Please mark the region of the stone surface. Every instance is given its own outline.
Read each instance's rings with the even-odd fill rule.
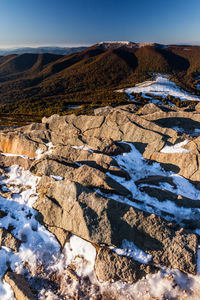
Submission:
[[[139,114],[146,115],[151,114],[153,113],[162,111],[158,106],[152,103],[149,103],[145,105],[138,111]]]
[[[9,231],[3,228],[0,228],[0,244],[1,248],[2,246],[12,249],[15,253],[18,252],[19,247],[20,245],[20,241],[13,236]]]
[[[25,155],[29,157],[30,158],[34,158],[37,156],[36,152],[38,148],[41,148],[46,149],[45,145],[43,144],[39,144],[39,143],[32,140],[27,136],[24,134],[20,132],[6,132],[8,133],[1,132],[0,135],[0,151],[4,153],[9,153],[19,155]]]
[[[48,226],[48,230],[53,234],[54,234],[57,239],[59,242],[62,248],[63,248],[66,242],[70,238],[71,234],[71,233],[61,228],[52,226]]]
[[[138,247],[147,253],[151,254],[155,263],[168,267],[177,268],[181,271],[196,274],[197,247],[198,243],[196,235],[184,229],[176,229],[175,224],[166,221],[158,216],[149,214],[129,206],[101,196],[91,191],[77,183],[67,180],[59,182],[44,176],[39,185],[38,190],[40,197],[34,206],[40,213],[39,217],[44,224],[61,228],[71,232],[95,244],[102,244],[112,245],[120,248],[124,239],[131,241]]]
[[[10,285],[13,290],[16,300],[36,300],[37,298],[33,293],[24,277],[22,275],[14,273],[15,272],[7,272],[4,277],[4,280]]]
[[[106,107],[102,107],[95,109],[94,110],[94,114],[97,116],[105,116],[110,113],[113,109],[111,106],[104,106]]]
[[[186,178],[193,180],[193,176],[199,169],[198,158],[196,155],[189,153],[170,153],[154,152],[150,157],[146,157],[144,154],[144,157],[153,161],[160,162],[166,170],[171,170],[178,174],[183,176]]]
[[[28,170],[30,167],[32,163],[32,161],[30,159],[21,157],[19,156],[5,156],[0,154],[0,166],[4,168],[9,167],[15,164],[22,166],[25,170]]]
[[[195,106],[195,110],[199,113],[200,113],[200,103],[199,103]]]
[[[44,175],[49,176],[60,176],[64,178],[78,182],[84,186],[101,189],[104,192],[110,192],[125,196],[131,195],[131,192],[124,187],[116,181],[107,175],[103,172],[87,165],[78,166],[72,162],[71,163],[57,159],[57,160],[46,158],[35,162],[32,166],[30,170],[39,177]],[[121,174],[122,176],[122,171]]]
[[[158,272],[158,268],[150,264],[148,265],[140,263],[134,260],[130,257],[120,256],[108,248],[101,248],[98,253],[95,262],[95,272],[98,280],[103,281],[111,281],[109,282],[120,280],[133,283],[149,274],[153,273]]]

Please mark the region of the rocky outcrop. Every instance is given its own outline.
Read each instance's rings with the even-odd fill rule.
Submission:
[[[190,119],[193,130],[198,123],[199,115],[197,111],[193,112],[149,104],[140,109],[133,104],[126,106],[96,110],[94,116],[77,116],[73,115],[63,116],[54,115],[49,118],[43,118],[42,123],[29,125],[13,130],[6,129],[0,133],[0,151],[16,155],[10,156],[0,155],[0,160],[2,171],[2,178],[7,176],[3,169],[17,163],[41,178],[40,182],[37,187],[38,198],[33,207],[37,210],[37,220],[53,233],[63,249],[70,237],[74,234],[95,246],[97,250],[95,265],[96,276],[101,281],[112,281],[120,280],[133,283],[150,273],[156,273],[160,267],[177,269],[185,273],[196,274],[197,268],[197,259],[198,237],[194,230],[200,227],[199,216],[200,200],[198,192],[200,188],[200,173],[199,168],[200,138],[189,135],[190,131],[182,134],[174,126],[184,125]],[[153,258],[147,264],[141,263],[129,256],[116,254],[112,247],[122,249],[124,241],[128,241],[129,245],[133,245]],[[18,252],[17,241],[6,229],[2,229],[1,245],[8,247]],[[167,145],[174,145],[187,139],[188,140],[183,147],[182,153],[165,153],[161,150]],[[12,192],[8,184],[7,189],[0,189],[1,196],[5,198],[14,199]],[[180,180],[187,179],[187,185],[193,189],[188,195],[183,182],[179,185],[175,179],[176,174]],[[0,218],[7,215],[0,210]]]
[[[114,193],[125,196],[131,195],[131,192],[103,172],[99,170],[84,164],[80,166],[78,166],[73,163],[68,163],[64,161],[55,160],[51,159],[44,159],[31,166],[31,171],[39,176],[47,175],[45,176],[60,176],[70,180],[76,181],[84,186],[100,189],[104,192],[109,193],[107,192]],[[122,174],[124,172],[119,172]]]
[[[48,226],[52,226],[62,228],[75,234],[86,240],[96,244],[105,244],[114,246],[120,248],[124,239],[134,243],[139,248],[153,256],[153,261],[157,264],[173,268],[177,268],[183,272],[196,273],[197,247],[198,243],[196,235],[184,230],[183,228],[176,228],[173,223],[168,222],[156,215],[149,214],[129,206],[101,196],[96,193],[91,193],[88,189],[77,183],[67,180],[59,182],[47,177],[43,177],[38,187],[40,197],[34,206],[41,214],[39,218]],[[187,248],[183,246],[187,243]]]
[[[167,128],[169,129],[174,128],[179,131],[184,132],[187,134],[195,134],[195,130],[199,130],[200,128],[200,122],[199,124],[200,115],[198,111],[192,111],[194,112],[179,110],[177,111],[171,111],[165,112],[167,111],[156,112],[141,116],[145,119],[152,122],[163,128]]]

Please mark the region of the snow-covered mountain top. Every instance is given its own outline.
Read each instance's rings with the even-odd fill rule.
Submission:
[[[164,48],[168,47],[167,45],[163,45],[155,43],[137,43],[130,41],[103,41],[99,43],[96,45],[102,46],[107,49],[110,48],[122,47],[123,46],[130,48],[139,48],[147,46],[157,47]]]
[[[135,46],[136,44],[134,42],[128,41],[103,41],[97,44],[97,45],[106,48],[104,49],[116,48],[124,46],[127,47],[131,48]]]
[[[98,45],[107,44],[121,44],[125,45],[136,44],[130,41],[103,41],[97,44],[100,44]]]

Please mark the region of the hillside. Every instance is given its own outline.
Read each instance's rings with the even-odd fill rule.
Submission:
[[[71,105],[77,105],[76,113],[84,112],[88,113],[98,106],[115,105],[126,103],[128,98],[125,93],[116,93],[115,89],[132,86],[149,78],[156,73],[169,74],[170,78],[183,88],[193,94],[199,95],[198,82],[197,78],[200,74],[200,47],[194,46],[165,46],[157,44],[138,44],[125,42],[119,43],[100,43],[77,53],[71,54],[66,56],[51,54],[32,54],[10,55],[0,57],[0,114],[23,115],[33,119],[54,113],[64,114],[69,113]]]
[[[70,55],[68,54],[79,52],[87,48],[88,47],[59,47],[48,46],[44,47],[26,47],[10,49],[1,49],[0,47],[0,56],[3,56],[12,54],[16,54],[20,55],[26,53],[37,54],[48,53],[62,55]]]

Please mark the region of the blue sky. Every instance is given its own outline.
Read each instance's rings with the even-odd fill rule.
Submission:
[[[142,0],[138,1],[134,0],[60,0],[0,0],[0,47],[30,46],[49,45],[90,45],[100,41],[115,40],[128,40],[136,42],[182,43],[200,44],[200,0]]]

